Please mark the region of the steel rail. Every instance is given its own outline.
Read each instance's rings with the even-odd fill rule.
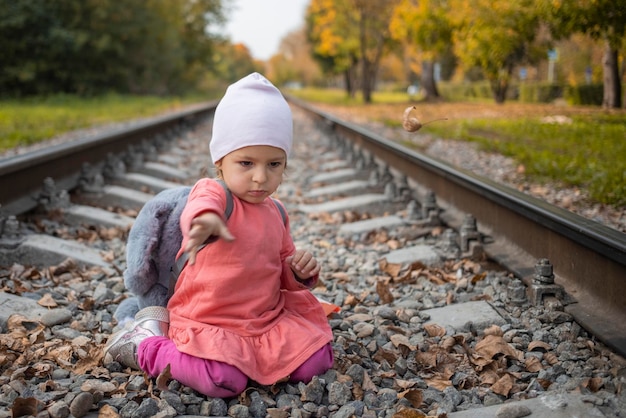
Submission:
[[[214,110],[217,102],[209,102],[178,112],[137,123],[130,127],[117,129],[112,133],[100,134],[44,148],[28,153],[0,160],[0,212],[6,215],[16,215],[32,209],[36,204],[35,198],[39,193],[45,178],[51,177],[59,187],[70,190],[76,187],[81,168],[86,163],[96,166],[102,164],[110,153],[116,154],[126,152],[132,145],[139,145],[145,140],[156,134],[164,132],[190,122]]]
[[[336,136],[352,142],[418,184],[425,190],[431,190],[436,194],[437,204],[449,212],[447,222],[456,227],[461,226],[463,214],[471,214],[476,220],[481,233],[490,237],[489,243],[485,243],[485,250],[488,256],[521,278],[530,290],[533,284],[536,262],[547,258],[553,266],[555,280],[575,301],[564,308],[583,326],[619,352],[626,353],[626,238],[625,234],[495,182],[455,168],[375,134],[362,127],[342,120],[290,96],[290,103],[304,110],[332,130]]]

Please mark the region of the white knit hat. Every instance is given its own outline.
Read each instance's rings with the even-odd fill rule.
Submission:
[[[259,73],[252,73],[228,87],[225,94],[216,108],[214,116],[212,138],[210,144],[210,151],[213,164],[231,152],[244,147],[258,145],[266,145],[283,149],[288,157],[293,141],[293,124],[291,111],[286,101],[279,90],[269,81]]]

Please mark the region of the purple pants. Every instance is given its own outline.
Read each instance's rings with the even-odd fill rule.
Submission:
[[[199,358],[180,352],[172,341],[166,337],[157,336],[147,338],[139,344],[137,351],[138,363],[142,370],[153,377],[158,376],[169,363],[171,377],[183,384],[209,397],[226,398],[237,396],[247,388],[248,378],[244,373],[234,366],[218,361]],[[329,343],[316,352],[290,375],[290,382],[303,382],[308,383],[314,376],[322,374],[332,367],[334,359],[331,344]]]

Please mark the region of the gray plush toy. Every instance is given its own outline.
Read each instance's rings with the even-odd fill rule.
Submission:
[[[133,296],[122,301],[118,307],[114,315],[119,327],[130,321],[134,320],[135,314],[141,309],[148,306],[166,306],[168,302],[170,278],[173,265],[182,240],[182,235],[179,225],[180,215],[186,203],[191,187],[181,186],[162,191],[146,203],[140,211],[129,233],[126,249],[126,268],[124,272],[124,281],[126,288],[132,292]]]

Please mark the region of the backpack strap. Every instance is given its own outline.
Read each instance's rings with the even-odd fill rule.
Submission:
[[[187,263],[189,257],[188,253],[183,252],[179,258],[175,260],[175,262],[171,269],[170,280],[168,292],[168,300],[173,295],[176,282],[180,274]],[[224,189],[226,196],[226,207],[224,211],[224,218],[227,222],[232,213],[234,204],[233,201],[232,193],[225,183],[222,179],[218,179],[217,181]],[[273,201],[280,213],[285,226],[287,223],[287,214],[284,207],[282,205],[277,199],[272,198]],[[196,250],[199,251],[207,245],[217,240],[217,236],[211,236]]]

